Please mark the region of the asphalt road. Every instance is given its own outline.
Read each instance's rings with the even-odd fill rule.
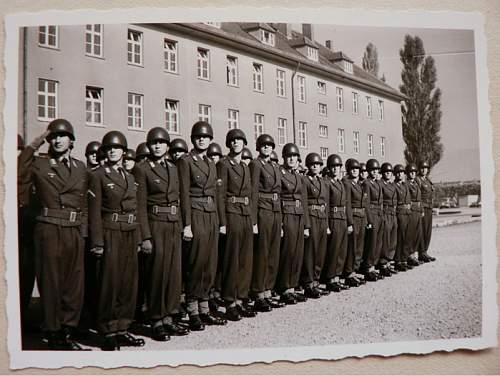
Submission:
[[[412,270],[356,288],[280,309],[238,322],[231,322],[224,327],[208,327],[204,332],[194,332],[184,337],[173,337],[169,342],[159,343],[145,337],[146,346],[137,350],[223,349],[228,348],[303,346],[312,345],[371,343],[395,341],[474,337],[480,335],[481,327],[481,222],[434,228],[430,254],[437,258],[436,262],[424,264]],[[88,342],[84,345],[96,346]]]

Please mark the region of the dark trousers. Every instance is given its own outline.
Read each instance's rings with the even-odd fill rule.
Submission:
[[[410,239],[408,235],[409,213],[397,213],[397,240],[395,257],[394,258],[396,262],[405,262],[410,254]]]
[[[282,292],[288,289],[293,288],[298,286],[302,266],[304,250],[304,219],[303,215],[289,214],[283,214],[283,237],[281,243],[279,265],[276,287],[279,292]]]
[[[421,238],[421,212],[412,210],[409,216],[408,225],[408,229],[407,233],[409,249],[409,255],[419,250]]]
[[[343,273],[347,255],[348,236],[347,231],[347,223],[346,219],[331,218],[329,221],[330,225],[329,226],[331,233],[328,240],[327,249],[323,271],[323,279],[327,282],[331,279],[337,276],[341,276]]]
[[[395,255],[397,240],[397,223],[396,214],[386,213],[384,214],[383,237],[383,243],[381,255],[378,264],[380,265],[384,265],[388,262],[393,260]]]
[[[208,300],[210,290],[214,285],[215,278],[217,267],[217,258],[219,234],[219,224],[216,212],[206,212],[194,209],[192,211],[191,223],[193,235],[193,239],[187,243],[188,252],[185,287],[187,300]]]
[[[34,239],[36,258],[36,273],[44,317],[43,328],[48,331],[59,331],[63,326],[76,327],[79,321],[84,295],[84,241],[77,227],[63,227],[58,225],[38,222],[35,228]]]
[[[355,272],[359,270],[362,261],[364,248],[364,244],[366,221],[366,216],[353,216],[353,231],[348,238],[348,247],[346,263],[344,271],[345,275],[347,276],[353,272]]]
[[[226,235],[220,238],[224,238],[224,249],[221,273],[221,296],[228,303],[247,298],[250,286],[252,275],[253,243],[253,227],[251,217],[233,213],[226,213],[227,220]]]
[[[35,250],[33,242],[33,235],[35,223],[33,214],[26,208],[18,208],[18,254],[19,256],[18,265],[20,292],[20,305],[21,323],[24,324],[26,319],[26,314],[28,310],[34,287],[35,281]]]
[[[367,269],[373,266],[377,265],[380,255],[382,247],[383,237],[383,218],[381,214],[378,210],[372,210],[371,212],[372,224],[371,222],[372,228],[371,229],[367,229],[365,233],[365,238],[363,260],[363,268]]]
[[[146,260],[148,256],[142,252],[138,252],[138,281],[136,302],[135,317],[138,319],[143,318],[144,308],[146,305],[146,278],[147,280],[146,271]]]
[[[275,212],[268,210],[259,209],[257,217],[258,225],[258,234],[255,239],[254,246],[253,269],[251,289],[255,293],[260,293],[274,288],[276,280],[279,264],[282,216],[281,212]]]
[[[146,299],[148,310],[148,316],[151,320],[156,321],[160,320],[169,315],[176,312],[180,306],[180,299],[182,283],[181,256],[181,230],[178,222],[154,221],[149,221],[152,237],[152,253],[145,256],[145,275]]]
[[[83,308],[82,309],[79,326],[83,329],[93,328],[95,326],[96,318],[96,309],[98,301],[98,267],[100,260],[94,254],[90,253],[90,246],[89,241],[85,241],[85,248],[84,261],[85,275],[84,298]]]
[[[97,312],[97,327],[100,332],[105,334],[128,330],[130,325],[133,320],[136,306],[138,279],[138,258],[139,230],[124,231],[104,229],[104,253],[101,258],[100,263],[100,267],[99,300]]]
[[[324,264],[327,245],[327,237],[328,222],[327,218],[320,218],[311,215],[310,218],[311,225],[309,238],[305,240],[304,254],[301,278],[301,284],[306,285],[311,283],[314,281],[319,281]]]
[[[424,217],[421,218],[421,239],[420,243],[419,254],[426,254],[428,250],[430,244],[432,233],[432,208],[424,208]]]

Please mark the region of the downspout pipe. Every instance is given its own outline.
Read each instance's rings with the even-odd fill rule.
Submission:
[[[23,37],[23,92],[22,96],[23,104],[23,118],[22,135],[26,145],[28,144],[27,133],[27,31],[28,31],[27,27],[22,27]]]
[[[300,67],[301,63],[297,61],[297,65],[291,78],[291,86],[292,106],[292,116],[293,136],[293,143],[296,144],[296,126],[295,105],[295,77]]]

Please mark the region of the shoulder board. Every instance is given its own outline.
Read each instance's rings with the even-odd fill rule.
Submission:
[[[313,181],[313,177],[309,175],[308,174],[308,178],[312,181]]]
[[[261,164],[264,165],[265,165],[266,162],[264,161],[266,160],[260,159]]]
[[[351,180],[351,184],[354,186],[356,186],[356,182],[353,180]]]
[[[57,163],[55,159],[53,158],[49,159],[49,161],[50,165],[55,166],[53,165],[57,165]]]
[[[192,157],[194,161],[198,161],[198,158],[193,154],[191,154],[191,158]]]
[[[281,168],[282,175],[283,174],[287,173],[286,172],[284,168]]]
[[[110,168],[106,166],[107,167],[104,167],[105,172],[108,174],[112,173],[111,172]]]
[[[235,162],[231,159],[228,158],[229,163],[234,166],[235,164]]]
[[[149,163],[152,168],[156,167],[155,166],[155,163],[152,161],[149,162]]]

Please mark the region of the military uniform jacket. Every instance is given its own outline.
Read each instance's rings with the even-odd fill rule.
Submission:
[[[319,176],[318,177],[314,177],[308,174],[304,178],[306,184],[308,205],[309,207],[309,215],[314,217],[328,219],[329,199],[329,189],[327,181]],[[313,209],[312,205],[320,206],[324,209]]]
[[[88,188],[88,182],[87,171],[84,163],[76,159],[69,157],[70,168],[66,167],[63,162],[57,160],[49,157],[34,157],[34,149],[26,148],[33,150],[26,153],[31,157],[24,159],[25,166],[28,170],[26,173],[26,178],[29,176],[35,187],[37,193],[37,197],[42,211],[35,219],[40,222],[56,224],[65,227],[80,226],[80,232],[83,236],[87,236],[87,203],[85,195]],[[75,211],[82,213],[73,221],[43,215],[45,208],[59,210]]]
[[[35,150],[28,145],[18,156],[17,161],[18,169],[17,173],[18,207],[24,207],[28,206],[30,199],[32,187],[31,172],[32,161],[34,157]]]
[[[282,177],[280,169],[277,163],[271,161],[267,162],[263,159],[259,157],[251,161],[249,165],[250,169],[253,189],[253,209],[256,216],[257,208],[277,212],[281,212],[281,202],[279,198],[281,191],[281,181]],[[278,198],[276,201],[268,198],[263,198],[259,196],[259,193],[270,194],[276,194]]]
[[[347,194],[346,189],[342,181],[331,178],[328,179],[329,197],[329,217],[337,219],[346,219],[346,214],[347,206],[350,206],[350,202],[347,202]],[[344,210],[336,210],[335,207],[344,207]]]
[[[421,190],[421,194],[422,206],[425,208],[432,208],[433,206],[434,186],[432,182],[427,177],[419,176],[415,179],[418,183]]]
[[[307,189],[304,181],[305,177],[296,172],[294,173],[282,167],[280,169],[282,177],[281,186],[282,214],[295,214],[304,215],[305,219],[305,228],[310,228],[310,222],[309,213],[307,207]],[[295,205],[290,204],[295,201]]]
[[[383,207],[382,209],[383,201],[383,194],[380,180],[370,179],[372,178],[368,178],[363,181],[363,188],[369,192],[369,209],[367,213],[368,223],[372,222],[371,215],[377,213],[382,214]]]
[[[421,192],[419,184],[416,179],[412,180],[407,180],[407,184],[409,188],[412,205],[412,211],[421,211]]]
[[[397,181],[399,182],[394,182],[395,190],[396,188],[397,206],[397,213],[405,214],[409,214],[410,210],[403,207],[403,205],[410,205],[411,203],[411,197],[408,185],[406,182],[402,181]]]
[[[380,181],[380,185],[382,189],[383,199],[384,209],[385,211],[386,207],[395,208],[397,205],[397,196],[395,183],[381,179]]]
[[[138,228],[138,224],[135,220],[130,223],[124,222],[113,221],[108,218],[114,213],[121,215],[127,215],[136,216],[137,202],[137,185],[133,175],[122,169],[124,176],[113,168],[109,166],[102,166],[90,174],[88,195],[89,209],[89,220],[91,247],[101,247],[104,245],[103,236],[103,229],[130,231]]]
[[[348,225],[353,225],[353,216],[362,217],[366,216],[362,212],[358,212],[352,209],[363,209],[368,218],[369,213],[368,209],[370,200],[370,191],[363,187],[364,182],[359,181],[356,183],[353,179],[346,178],[344,181],[344,185],[346,192],[346,201],[351,205],[346,205],[346,209],[347,221]],[[370,220],[367,221],[370,223]]]
[[[201,158],[193,151],[192,151],[177,161],[180,185],[181,208],[182,220],[185,226],[191,225],[191,213],[192,209],[208,212],[217,212],[217,207],[216,203],[217,197],[217,171],[215,163],[207,157]],[[207,200],[197,200],[192,198],[204,198]]]
[[[256,217],[252,208],[252,187],[250,169],[243,161],[239,162],[229,156],[222,158],[217,164],[218,182],[220,196],[218,202],[218,209],[220,226],[227,226],[226,213],[232,213],[252,217],[252,223],[256,224]],[[235,202],[242,200],[246,202]]]
[[[137,185],[138,219],[140,224],[143,240],[152,238],[149,224],[149,220],[157,220],[171,222],[175,222],[179,221],[180,215],[180,200],[178,171],[176,166],[170,161],[165,159],[164,166],[158,161],[150,161],[136,166],[133,170]],[[154,207],[170,207],[170,211],[165,213],[154,213]]]

